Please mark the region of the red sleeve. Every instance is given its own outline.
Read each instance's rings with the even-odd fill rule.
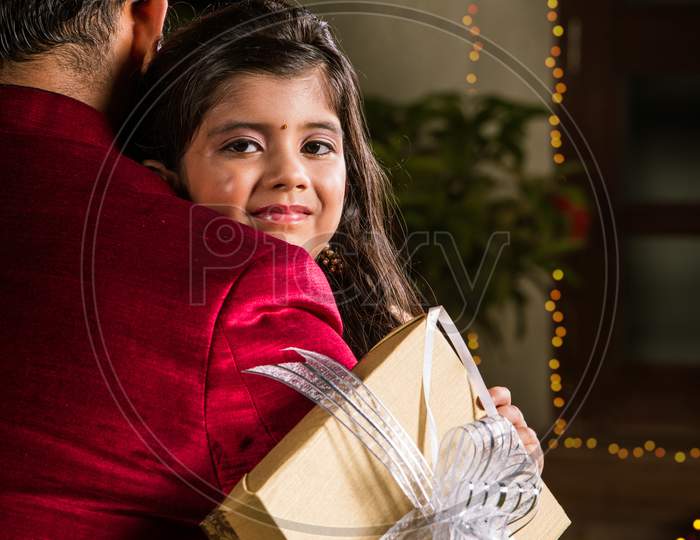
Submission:
[[[273,250],[253,261],[237,281],[226,302],[215,332],[207,377],[206,418],[213,460],[223,491],[227,494],[243,474],[251,470],[278,441],[313,407],[313,403],[285,385],[262,376],[240,372],[259,365],[303,360],[296,352],[281,350],[293,346],[319,352],[335,359],[350,370],[358,362],[342,337],[342,323],[328,281],[320,268],[303,249],[287,244],[273,244]]]

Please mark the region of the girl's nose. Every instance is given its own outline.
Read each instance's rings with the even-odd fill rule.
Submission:
[[[299,159],[295,156],[286,155],[278,158],[275,162],[266,183],[269,188],[281,191],[302,191],[308,188],[310,184],[310,179],[305,169]]]

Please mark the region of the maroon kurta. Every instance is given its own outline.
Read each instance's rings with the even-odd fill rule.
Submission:
[[[68,97],[32,89],[0,85],[0,228],[2,232],[0,378],[0,534],[2,538],[109,539],[201,538],[198,523],[313,405],[279,382],[240,371],[256,365],[301,360],[295,353],[280,350],[291,345],[326,353],[351,368],[357,362],[342,338],[342,325],[328,282],[316,263],[301,249],[177,198],[158,176],[110,149],[113,137],[102,114]]]

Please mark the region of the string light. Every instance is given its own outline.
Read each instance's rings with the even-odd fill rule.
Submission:
[[[615,442],[611,442],[606,446],[609,454],[623,461],[632,456],[634,460],[643,461],[650,459],[665,459],[668,451],[651,439],[629,449]],[[560,44],[555,44],[550,49],[544,65],[552,71],[552,76],[555,81],[551,99],[557,105],[562,103],[569,88],[563,80],[565,74],[563,68],[557,64],[562,52]],[[563,339],[567,334],[567,329],[562,325],[564,314],[557,304],[562,300],[562,291],[558,287],[550,290],[549,297],[544,304],[544,309],[552,314],[552,320],[560,325],[555,327],[551,344],[556,348],[562,347],[564,343]],[[551,114],[548,118],[548,122],[551,127],[550,134],[550,145],[556,150],[553,156],[554,163],[558,165],[565,163],[566,157],[560,149],[563,144],[563,137],[560,129],[561,119],[557,114]],[[566,31],[561,24],[555,24],[559,17],[557,12],[558,0],[547,0],[547,20],[553,24],[551,30],[554,38],[561,38]],[[563,442],[563,446],[568,449],[586,448],[593,451],[599,447],[599,441],[594,437],[589,437],[584,441],[582,437],[567,436]],[[561,361],[557,358],[551,358],[548,363],[550,370],[550,389],[557,394],[562,391],[563,381],[560,373]],[[547,441],[548,449],[560,448],[559,438],[566,432],[568,426],[567,421],[562,417],[555,419],[553,431],[557,438],[552,438]],[[700,448],[694,447],[687,451],[678,450],[669,454],[675,462],[681,464],[691,459],[700,459]],[[562,395],[555,395],[552,401],[555,408],[563,408],[566,402]],[[564,272],[560,269],[554,269],[551,274],[555,282],[564,280]],[[693,530],[700,531],[700,518],[693,521]],[[682,536],[676,540],[685,540]]]
[[[475,15],[479,12],[479,8],[477,4],[472,2],[467,7],[467,13],[462,18],[462,22],[467,28],[469,32],[472,36],[479,36],[481,33],[481,29],[475,23]],[[480,53],[483,48],[483,43],[477,41],[472,44],[472,47],[468,54],[469,61],[476,64],[480,59]],[[469,86],[467,90],[470,93],[475,93],[477,90],[475,86],[478,81],[478,76],[472,70],[466,75],[465,79]]]

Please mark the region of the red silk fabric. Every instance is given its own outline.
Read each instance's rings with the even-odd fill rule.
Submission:
[[[311,409],[312,404],[282,384],[240,371],[256,365],[301,360],[295,353],[280,351],[289,345],[319,351],[352,368],[357,361],[342,338],[342,324],[328,282],[319,267],[303,250],[177,198],[159,177],[110,148],[114,137],[101,113],[71,98],[34,89],[0,86],[0,153],[2,256],[0,287],[2,291],[0,394],[0,530],[3,538],[108,539],[203,538],[197,524],[266,453]]]

